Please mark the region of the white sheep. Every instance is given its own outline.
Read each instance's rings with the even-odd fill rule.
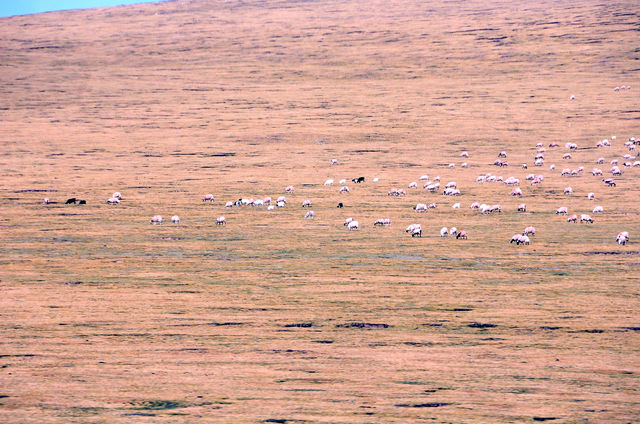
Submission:
[[[360,229],[359,228],[359,222],[354,220],[349,223],[347,227],[349,231],[356,230]]]
[[[180,219],[179,216],[175,215],[171,218],[171,222],[175,224],[176,224],[180,223]]]

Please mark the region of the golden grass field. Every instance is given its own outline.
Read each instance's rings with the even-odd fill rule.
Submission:
[[[640,5],[635,1],[262,1],[180,1],[103,9],[58,12],[0,19],[0,175],[0,423],[198,422],[363,423],[447,422],[460,423],[555,422],[623,423],[640,421],[639,254],[640,168],[627,168],[612,189],[590,173],[600,155],[608,161],[599,167],[608,175],[609,161],[630,152],[622,144],[633,136],[640,138]],[[387,197],[390,188],[403,188],[423,174],[458,183],[463,195],[455,198],[409,189],[406,197]],[[297,188],[284,209],[224,208],[224,202],[244,197],[280,196],[289,183]],[[522,180],[523,199],[514,199],[503,183],[476,184],[475,177],[489,172]],[[553,212],[564,205],[573,213],[590,213],[595,204],[605,207],[593,224],[571,224]],[[538,230],[530,246],[509,245],[509,238],[531,224]],[[546,150],[544,168],[532,167],[537,143],[560,142],[560,148]],[[468,208],[473,201],[502,205],[503,213],[484,216]],[[441,226],[455,226],[470,234],[466,241],[438,237]],[[326,178],[347,178],[351,194],[338,194],[338,185],[323,187]],[[403,229],[414,221],[423,224],[423,238],[410,238]],[[417,202],[438,203],[438,208],[419,215],[411,209]],[[582,166],[587,170],[579,177],[560,177],[560,169]],[[500,150],[508,151],[509,168],[491,166]],[[523,178],[529,173],[543,174],[545,182],[532,188]],[[304,221],[303,199],[310,199],[317,218]],[[349,216],[361,222],[360,231],[348,232],[342,223]],[[570,160],[561,160],[567,141],[580,145]],[[631,232],[631,243],[620,247],[614,237],[622,230]],[[120,206],[104,203],[116,190],[124,196]],[[611,147],[595,149],[595,142],[616,135]],[[390,217],[390,228],[373,228],[373,220]],[[87,205],[63,205],[70,196],[87,200]],[[461,169],[460,151],[469,151],[469,168]],[[163,215],[164,225],[148,225],[151,215]],[[216,195],[213,204],[200,201],[207,192]],[[227,216],[227,226],[213,225],[219,215]],[[561,194],[567,185],[575,189],[572,198]],[[516,213],[518,203],[527,203],[527,213]],[[178,226],[168,222],[175,213],[182,219]],[[348,180],[365,175],[364,185]],[[42,205],[45,196],[58,203]]]

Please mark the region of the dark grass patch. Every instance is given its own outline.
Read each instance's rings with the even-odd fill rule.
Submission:
[[[289,328],[308,328],[313,326],[313,323],[311,322],[307,322],[305,323],[299,323],[285,324],[284,327]]]
[[[163,400],[144,400],[139,402],[132,402],[132,405],[135,405],[133,409],[142,410],[167,410],[181,408],[185,408],[191,405],[177,401]]]
[[[336,327],[343,328],[365,328],[369,329],[380,328],[388,328],[389,326],[388,324],[382,323],[375,323],[355,322],[351,322],[353,323],[337,324]]]
[[[430,402],[432,403],[411,404],[397,404],[394,406],[399,407],[420,408],[433,408],[451,405],[451,403],[439,402]]]
[[[469,326],[467,327],[474,328],[482,328],[480,329],[489,328],[493,328],[498,326],[495,324],[485,323],[481,323],[475,322],[467,325]]]
[[[538,421],[538,422],[554,420],[559,419],[556,417],[538,417],[534,416],[533,419],[533,421]]]

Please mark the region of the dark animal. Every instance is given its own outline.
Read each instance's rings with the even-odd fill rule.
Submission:
[[[79,200],[79,205],[86,205],[86,200]]]
[[[70,198],[64,203],[67,204],[76,204],[77,200],[76,198]]]
[[[365,182],[365,177],[360,177],[352,179],[353,182],[356,183],[360,183]]]
[[[343,208],[344,206],[342,202],[340,202],[339,204],[338,202],[337,208]]]

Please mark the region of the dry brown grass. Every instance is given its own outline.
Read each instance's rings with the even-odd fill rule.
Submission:
[[[638,4],[632,1],[510,2],[334,1],[303,2],[270,0],[266,2],[173,2],[97,10],[61,12],[0,19],[1,167],[0,226],[3,240],[0,273],[0,421],[5,422],[387,422],[523,422],[554,417],[554,422],[634,422],[640,420],[638,350],[638,168],[626,170],[615,189],[605,188],[597,177],[560,178],[559,168],[584,164],[589,172],[596,156],[612,159],[626,153],[621,141],[639,134]],[[543,173],[547,180],[535,189],[523,183],[524,199],[512,199],[506,186],[474,183],[476,175],[489,172],[523,179],[528,171],[490,166],[499,150],[508,150],[510,164],[532,163],[535,142],[573,141],[586,148],[614,134],[619,138],[609,150],[580,149],[569,162],[559,159],[565,148],[548,151]],[[404,187],[424,173],[459,182],[464,195],[456,200],[418,190],[401,199],[385,196],[391,187]],[[227,199],[280,195],[288,183],[297,188],[287,209],[222,208]],[[568,224],[552,212],[564,204],[577,213],[591,211],[590,190],[607,211],[592,226]],[[362,175],[369,180],[344,196],[322,182]],[[539,230],[531,246],[509,246],[508,239],[529,224]],[[472,201],[503,204],[502,215],[481,216],[467,208]],[[454,225],[469,232],[469,241],[440,240],[438,228]],[[181,225],[150,226],[147,221],[154,214],[182,216]],[[88,200],[88,206],[41,205],[44,196],[60,202],[72,196]],[[471,153],[468,170],[445,168],[464,148]],[[419,201],[438,202],[439,208],[419,217],[410,207]],[[411,222],[422,222],[425,237],[413,240],[402,231]],[[300,202],[311,198],[317,219],[305,222]],[[620,248],[613,239],[620,230],[630,230],[634,243]],[[361,231],[347,232],[341,222],[350,215],[361,221]],[[124,194],[123,204],[113,207],[103,203],[116,189]],[[373,219],[391,217],[391,228],[372,228]],[[229,219],[226,228],[212,225],[222,213]],[[214,205],[199,201],[209,191],[217,196]],[[577,192],[570,200],[560,193],[568,184]],[[514,213],[519,202],[529,205],[527,214]],[[631,91],[612,92],[619,85],[633,85]],[[464,208],[454,213],[449,206],[459,200]],[[361,328],[349,323],[387,324]]]

